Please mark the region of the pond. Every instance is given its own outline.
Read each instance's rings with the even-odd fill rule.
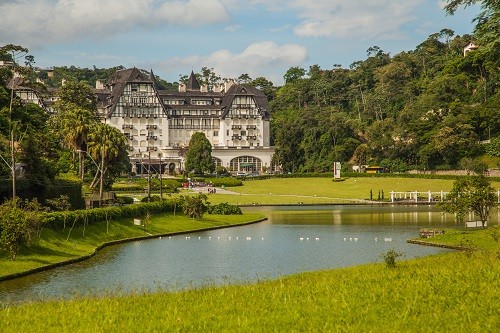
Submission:
[[[253,282],[301,272],[328,269],[382,261],[381,255],[391,249],[403,252],[406,259],[449,251],[444,249],[408,244],[406,239],[418,237],[418,230],[423,227],[454,227],[453,216],[441,213],[435,206],[302,206],[298,207],[253,207],[244,209],[265,213],[269,220],[257,224],[133,242],[105,248],[89,260],[9,281],[0,282],[0,300],[10,302],[52,298],[64,298],[79,295],[97,295],[162,290],[178,290],[209,285],[238,284]]]

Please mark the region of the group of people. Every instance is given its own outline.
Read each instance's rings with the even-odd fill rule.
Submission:
[[[215,194],[216,192],[216,188],[209,187],[208,189],[208,193],[211,194]]]

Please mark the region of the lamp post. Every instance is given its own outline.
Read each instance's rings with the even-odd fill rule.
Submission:
[[[148,199],[148,203],[151,202],[151,153],[152,152],[148,151],[148,189],[147,193]]]
[[[160,153],[158,154],[159,160],[159,171],[160,189],[160,198],[161,202],[163,200],[162,183],[162,163],[161,156],[162,158],[162,153]]]

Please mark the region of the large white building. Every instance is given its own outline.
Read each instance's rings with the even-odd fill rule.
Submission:
[[[256,172],[273,171],[272,157],[275,149],[270,146],[270,137],[269,128],[270,114],[266,96],[255,87],[237,84],[231,81],[219,86],[215,86],[210,92],[207,86],[200,85],[192,72],[187,84],[180,84],[178,92],[174,93],[158,90],[153,74],[134,68],[117,71],[105,85],[97,81],[96,92],[99,102],[99,111],[102,121],[122,131],[129,140],[129,154],[133,171],[139,174],[144,172],[150,165],[153,172],[172,173],[184,171],[184,155],[192,134],[196,132],[203,132],[212,145],[212,154],[217,166],[222,166],[233,172]]]

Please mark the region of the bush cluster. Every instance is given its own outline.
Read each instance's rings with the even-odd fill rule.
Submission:
[[[123,182],[118,182],[113,185],[113,191],[122,192],[141,192],[147,189],[147,179],[141,179],[131,181]],[[164,178],[162,181],[162,188],[164,192],[172,193],[177,192],[177,188],[182,187],[182,181],[178,179]],[[160,183],[159,179],[155,178],[151,180],[151,190],[160,190]]]
[[[209,214],[230,215],[235,215],[242,214],[241,208],[235,205],[231,205],[226,202],[222,203],[208,207],[208,212]]]
[[[205,180],[207,183],[211,183],[216,187],[223,187],[221,186],[229,187],[242,186],[243,184],[241,180],[236,178],[230,177],[226,177],[222,178],[208,178]]]
[[[134,203],[134,199],[133,197],[125,196],[119,196],[118,198],[117,196],[116,202],[120,205],[125,205],[132,204]]]

